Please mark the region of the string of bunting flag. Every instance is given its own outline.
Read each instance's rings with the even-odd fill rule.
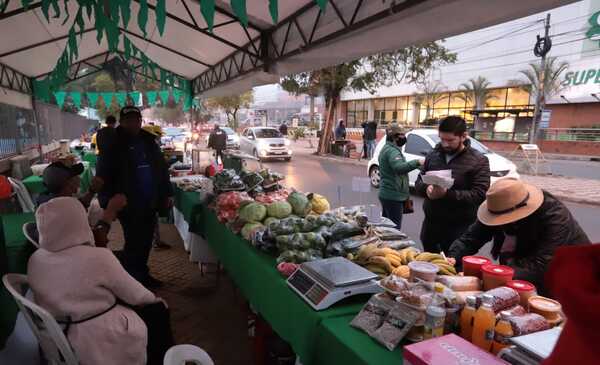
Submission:
[[[123,91],[115,92],[88,92],[66,91],[56,91],[53,94],[59,108],[62,109],[66,100],[67,96],[70,97],[74,106],[80,109],[82,105],[82,100],[85,95],[87,102],[87,106],[93,108],[97,108],[100,98],[107,106],[112,104],[114,98],[119,106],[122,107],[128,104],[128,97],[131,101],[130,104],[142,106],[142,92],[138,91],[127,92]],[[198,100],[193,99],[180,90],[176,89],[171,90],[149,91],[145,92],[148,106],[156,106],[159,99],[162,105],[166,105],[171,96],[175,104],[179,104],[183,99],[182,107],[184,112],[188,111],[191,107],[199,107]],[[192,103],[187,103],[186,100],[192,100]]]

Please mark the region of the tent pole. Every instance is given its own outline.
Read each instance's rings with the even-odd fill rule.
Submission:
[[[34,94],[32,92],[31,97],[33,116],[36,127],[36,131],[38,139],[38,144],[39,162],[42,163],[43,161],[43,155],[42,140],[40,131],[40,127],[39,120],[37,116],[37,108]]]

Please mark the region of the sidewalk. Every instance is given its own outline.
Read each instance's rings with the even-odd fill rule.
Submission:
[[[521,177],[523,181],[539,187],[551,193],[561,200],[577,203],[595,205],[600,205],[600,180],[585,179],[553,176],[540,176],[526,175],[522,174]],[[321,159],[360,166],[365,168],[368,164],[368,160],[362,160],[346,158],[331,155],[319,156],[312,154],[311,157]],[[305,154],[308,149],[304,146],[303,151]],[[299,145],[297,148],[301,148]]]

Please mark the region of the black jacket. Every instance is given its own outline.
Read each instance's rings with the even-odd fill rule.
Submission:
[[[481,153],[472,148],[467,140],[465,148],[448,163],[446,161],[446,154],[439,144],[429,153],[421,170],[422,174],[430,171],[451,169],[454,180],[454,184],[448,191],[445,197],[435,200],[430,200],[426,195],[427,185],[423,183],[420,174],[415,184],[416,191],[426,197],[423,206],[425,219],[434,222],[453,224],[469,224],[475,221],[478,207],[485,199],[485,195],[490,185],[490,172],[488,159]]]
[[[102,154],[103,150],[114,144],[114,140],[116,135],[116,128],[106,126],[97,131],[96,142],[99,153]]]
[[[367,141],[376,140],[377,123],[373,121],[369,121],[371,122],[364,122],[360,125],[363,129],[363,140]]]
[[[209,136],[208,147],[217,150],[222,150],[226,149],[227,135],[224,130],[218,129],[220,130],[213,131]]]
[[[282,124],[279,128],[279,131],[284,137],[287,136],[288,132],[288,128],[286,124]]]
[[[591,244],[590,240],[574,218],[566,206],[549,193],[544,190],[544,201],[538,210],[523,220],[516,235],[516,248],[512,255],[500,254],[501,249],[506,237],[501,227],[493,227],[487,226],[478,221],[471,226],[466,233],[451,245],[448,255],[455,258],[460,265],[463,256],[474,255],[488,242],[493,239],[492,255],[503,264],[513,267],[515,271],[514,278],[528,281],[534,284],[541,295],[547,295],[544,285],[544,275],[556,249],[561,246],[584,244]]]
[[[99,194],[100,205],[105,208],[110,198],[116,194],[124,193],[128,200],[127,209],[134,209],[135,205],[135,199],[138,195],[138,188],[136,184],[136,165],[131,150],[134,141],[132,137],[128,135],[122,127],[116,127],[114,143],[102,152],[103,163],[97,166],[97,176],[101,177],[104,181],[103,191]],[[154,182],[154,189],[151,202],[145,202],[145,206],[155,210],[159,210],[163,202],[169,197],[173,195],[168,169],[163,155],[155,139],[154,135],[142,129],[138,134],[143,144],[152,173],[152,178]]]

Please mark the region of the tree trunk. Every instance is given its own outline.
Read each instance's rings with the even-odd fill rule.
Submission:
[[[310,95],[310,110],[309,114],[310,122],[310,126],[314,128],[315,124],[314,115],[315,100],[315,96],[314,95]]]
[[[319,142],[317,153],[321,155],[328,153],[330,148],[330,142],[332,138],[332,131],[335,124],[334,117],[335,113],[335,109],[337,105],[337,98],[333,98],[329,101],[328,109],[327,107],[328,112],[326,122],[323,126],[320,137]]]

